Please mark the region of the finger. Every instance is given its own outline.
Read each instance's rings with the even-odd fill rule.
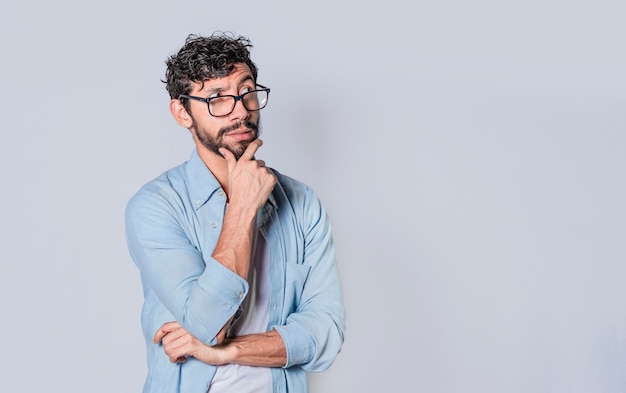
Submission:
[[[250,160],[254,159],[254,154],[255,154],[259,147],[261,147],[263,143],[261,139],[257,139],[253,141],[247,146],[247,147],[245,151],[240,158],[240,160],[244,159],[245,160]]]
[[[171,362],[178,362],[180,358],[183,358],[187,356],[186,346],[181,346],[177,347],[173,347],[165,348],[165,354],[167,355]]]
[[[185,344],[186,341],[177,341],[182,337],[184,337],[188,335],[187,331],[182,328],[179,328],[168,333],[162,338],[161,343],[165,346],[172,344],[173,344],[174,347],[178,347]]]
[[[225,148],[221,148],[217,151],[219,151],[227,162],[227,163],[229,171],[230,173],[234,167],[235,166],[237,161],[233,153],[229,150]]]
[[[175,322],[169,322],[164,324],[159,328],[155,334],[154,338],[154,342],[155,344],[161,341],[162,338],[169,333],[173,331],[181,328],[181,327],[178,323],[174,321]]]
[[[164,336],[165,336],[169,333],[168,332],[164,330],[162,328],[156,331],[153,341],[155,344],[160,343]]]
[[[187,357],[183,355],[184,356],[171,355],[173,356],[168,356],[171,363],[185,363],[187,359]]]
[[[171,362],[176,362],[182,357],[187,357],[189,352],[193,347],[193,342],[192,338],[189,334],[185,332],[182,336],[178,337],[172,337],[180,334],[184,329],[180,329],[167,335],[163,340],[163,348],[165,352],[168,356]]]

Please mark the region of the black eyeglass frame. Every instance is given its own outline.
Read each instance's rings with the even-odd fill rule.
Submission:
[[[258,111],[266,107],[269,99],[270,88],[267,87],[260,84],[255,85],[261,89],[256,89],[237,96],[233,95],[225,95],[214,97],[205,98],[196,96],[187,95],[183,94],[178,97],[179,101],[182,98],[192,99],[205,102],[207,106],[209,114],[214,117],[220,117],[227,116],[233,112],[237,103],[237,101],[241,101],[245,109],[249,111]],[[221,115],[215,115],[211,113],[210,102],[211,100],[226,97],[233,97],[233,104],[231,109],[228,113]],[[246,95],[259,92],[260,91],[264,91],[267,93],[267,97],[265,105],[256,109],[251,109],[247,108],[244,99]]]

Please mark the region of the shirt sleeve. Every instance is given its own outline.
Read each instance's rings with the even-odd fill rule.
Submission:
[[[175,202],[159,193],[142,190],[129,201],[126,210],[126,237],[130,255],[140,271],[145,290],[152,290],[161,302],[187,331],[200,340],[210,345],[215,343],[217,334],[238,309],[248,290],[247,282],[211,257],[202,254],[191,242],[186,228]]]
[[[339,272],[336,261],[330,221],[321,203],[315,195],[309,193],[303,208],[304,259],[302,265],[309,268],[300,300],[294,312],[288,315],[284,325],[274,327],[279,333],[285,343],[287,354],[287,367],[298,365],[306,371],[313,372],[324,371],[333,363],[343,344],[345,327],[345,316]]]

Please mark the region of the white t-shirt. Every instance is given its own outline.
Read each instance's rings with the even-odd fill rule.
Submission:
[[[243,313],[230,329],[228,333],[229,336],[239,336],[249,334],[266,332],[269,316],[269,299],[270,293],[269,270],[269,251],[262,235],[257,230],[253,239],[251,257],[251,266],[249,274],[249,292],[243,303]],[[229,364],[227,365],[219,366],[209,388],[208,393],[236,392],[241,393],[272,393],[272,378],[270,369],[265,367],[257,367]]]

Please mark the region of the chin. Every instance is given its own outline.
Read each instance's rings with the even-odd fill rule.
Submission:
[[[251,140],[239,142],[236,146],[227,146],[226,148],[233,153],[233,154],[238,161],[249,145],[254,139],[251,139]]]
[[[247,148],[254,140],[258,139],[258,134],[252,138],[248,140],[238,142],[235,146],[227,148],[235,155],[238,160],[243,153],[244,153]]]

